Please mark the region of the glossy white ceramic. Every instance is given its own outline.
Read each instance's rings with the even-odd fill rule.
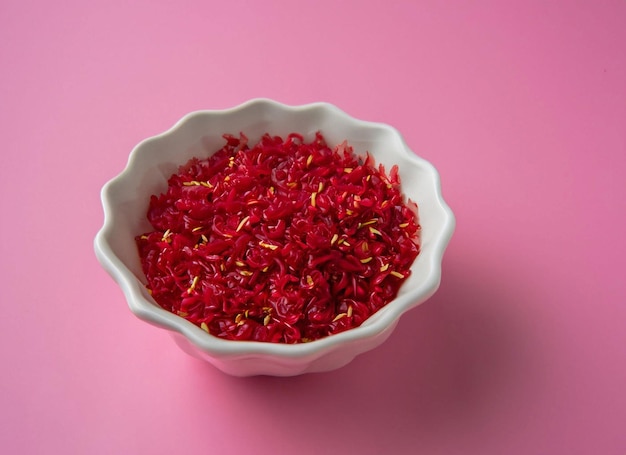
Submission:
[[[170,331],[178,345],[189,354],[208,361],[223,371],[236,376],[263,375],[287,376],[332,370],[347,364],[357,355],[380,345],[392,332],[402,314],[428,299],[440,286],[442,257],[454,230],[455,220],[452,212],[442,198],[439,174],[432,165],[412,152],[396,129],[387,125],[354,119],[336,107],[326,103],[316,103],[300,106],[289,106],[265,99],[254,99],[232,109],[194,112],[187,115],[166,132],[142,141],[131,153],[126,168],[103,187],[101,195],[105,218],[103,226],[95,238],[95,252],[102,266],[120,286],[133,313],[144,321]],[[337,144],[347,139],[358,155],[368,152],[388,169],[398,164],[403,193],[418,204],[422,236],[421,252],[412,268],[412,274],[402,287],[397,298],[370,318],[360,327],[309,343],[293,345],[224,340],[210,335],[184,319],[160,308],[147,293],[134,238],[150,228],[145,217],[150,196],[165,191],[168,177],[193,156],[205,156],[223,145],[222,134],[244,132],[253,144],[266,132],[276,135],[298,132],[310,139],[320,130],[329,144]]]

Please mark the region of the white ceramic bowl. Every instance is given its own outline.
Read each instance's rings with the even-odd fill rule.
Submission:
[[[236,376],[265,375],[287,376],[332,370],[347,364],[357,355],[378,346],[389,337],[402,314],[428,299],[440,285],[442,256],[454,230],[455,218],[441,196],[439,175],[433,166],[413,153],[396,130],[388,125],[357,120],[330,104],[317,103],[300,106],[287,106],[267,99],[255,99],[228,110],[194,112],[187,115],[169,130],[139,143],[131,153],[126,168],[103,187],[101,195],[105,215],[104,224],[95,239],[95,252],[103,267],[121,287],[130,308],[140,319],[169,331],[182,349],[193,356],[207,360],[223,371]],[[412,267],[412,274],[402,286],[397,297],[359,327],[312,342],[292,345],[245,341],[231,341],[215,337],[182,318],[160,308],[147,292],[134,237],[151,229],[146,218],[150,195],[164,192],[167,187],[167,179],[193,156],[205,156],[223,145],[222,134],[244,132],[253,144],[265,133],[284,136],[297,131],[310,140],[316,132],[321,130],[330,146],[346,140],[353,146],[355,153],[364,155],[367,151],[388,169],[398,164],[403,193],[418,204],[420,223],[422,227],[421,252]]]

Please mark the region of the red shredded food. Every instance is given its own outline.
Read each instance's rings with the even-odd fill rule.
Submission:
[[[416,204],[402,201],[397,165],[387,175],[382,165],[376,168],[372,156],[356,157],[347,142],[331,149],[319,132],[311,143],[305,143],[302,136],[294,133],[284,139],[266,134],[251,148],[245,136],[224,135],[226,145],[207,159],[193,158],[169,179],[167,193],[152,196],[147,216],[154,230],[136,238],[147,286],[154,299],[161,307],[190,321],[215,336],[228,339],[288,343],[311,341],[358,326],[395,297],[420,249]]]

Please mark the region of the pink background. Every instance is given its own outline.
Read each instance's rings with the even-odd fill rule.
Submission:
[[[0,217],[0,451],[7,454],[236,453],[626,454],[626,241],[626,3],[622,1],[415,2],[283,1],[176,2],[172,1],[45,2],[6,0],[0,4],[0,134],[2,146]],[[405,316],[387,343],[336,372],[291,378],[232,378],[180,352],[166,333],[137,320],[128,309],[120,290],[97,264],[91,243],[103,220],[98,190],[124,167],[130,149],[143,138],[162,132],[190,110],[230,107],[260,95],[290,104],[328,100],[358,118],[392,124],[402,132],[410,147],[441,170],[444,195],[457,216],[457,230],[445,257],[442,286],[434,298]]]

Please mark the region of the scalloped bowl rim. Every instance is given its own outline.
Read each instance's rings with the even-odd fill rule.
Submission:
[[[455,218],[451,210],[442,197],[439,173],[432,164],[411,151],[398,131],[387,124],[356,119],[329,103],[319,102],[296,106],[290,106],[267,99],[258,98],[228,109],[194,111],[184,116],[169,129],[162,133],[145,139],[135,146],[131,152],[126,166],[119,174],[104,185],[101,192],[101,199],[104,211],[104,224],[95,237],[94,248],[98,259],[103,267],[121,287],[131,311],[139,318],[149,323],[180,334],[201,350],[215,358],[238,358],[268,356],[293,360],[298,359],[305,363],[337,350],[346,344],[373,337],[383,332],[390,326],[395,325],[404,313],[423,302],[433,295],[439,286],[441,278],[441,264],[444,252],[455,229]],[[134,173],[138,156],[154,142],[173,136],[188,122],[198,117],[240,113],[255,106],[286,111],[293,113],[304,113],[316,109],[321,109],[357,127],[364,128],[377,128],[387,130],[400,139],[404,156],[429,174],[435,186],[436,202],[444,217],[443,225],[428,251],[422,251],[417,259],[430,262],[429,275],[420,286],[393,300],[359,327],[308,343],[288,344],[227,340],[212,336],[193,324],[159,307],[147,299],[144,286],[128,267],[113,252],[109,239],[114,230],[113,217],[115,206],[110,195],[114,187]]]

